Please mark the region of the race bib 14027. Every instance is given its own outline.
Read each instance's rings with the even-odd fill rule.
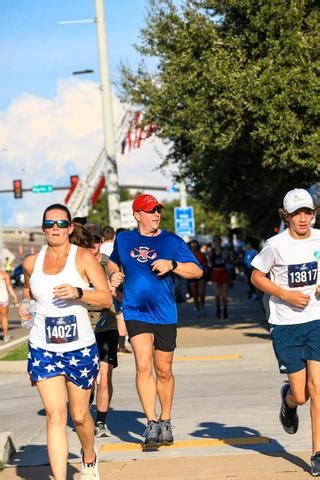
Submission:
[[[78,340],[78,332],[76,316],[74,315],[69,315],[64,317],[45,317],[46,342],[49,343],[59,344],[62,343],[69,343]]]
[[[300,264],[288,265],[288,284],[290,288],[307,286],[308,285],[313,285],[317,283],[318,267],[318,261],[310,262]]]

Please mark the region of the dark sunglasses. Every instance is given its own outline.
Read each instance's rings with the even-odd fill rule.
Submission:
[[[162,211],[162,207],[161,206],[157,206],[152,209],[153,210],[148,211],[144,211],[144,212],[149,214],[153,214],[157,212],[157,213],[161,214]]]
[[[67,220],[45,220],[43,223],[43,228],[46,229],[50,229],[54,227],[54,225],[57,225],[58,228],[67,228],[70,226],[70,222]]]

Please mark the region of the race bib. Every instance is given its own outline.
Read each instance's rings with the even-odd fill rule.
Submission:
[[[100,328],[104,327],[107,321],[107,317],[102,313],[100,316],[98,321],[96,325],[96,328]]]
[[[288,266],[288,284],[290,288],[307,286],[308,285],[313,285],[317,283],[318,267],[318,263],[316,260],[315,262],[311,262],[299,264],[291,265]]]
[[[69,343],[78,340],[78,332],[76,316],[74,315],[70,315],[63,317],[45,317],[46,342],[49,343],[59,344],[62,343]]]

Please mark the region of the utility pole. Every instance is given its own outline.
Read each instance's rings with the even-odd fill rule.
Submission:
[[[96,18],[99,58],[101,87],[102,99],[103,125],[105,153],[106,157],[106,187],[108,199],[109,211],[109,222],[115,230],[120,227],[120,198],[118,180],[114,131],[113,113],[110,76],[108,61],[107,40],[105,23],[104,0],[95,0],[96,10]]]
[[[179,184],[180,200],[180,207],[185,208],[183,207],[187,207],[187,198],[186,185],[184,180],[181,180]]]

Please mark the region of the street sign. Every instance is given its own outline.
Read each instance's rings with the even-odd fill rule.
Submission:
[[[130,201],[124,201],[120,202],[120,211],[121,227],[129,229],[134,228],[138,225],[133,215],[132,206],[132,200],[128,200]]]
[[[54,189],[53,185],[34,185],[36,186],[32,186],[32,192],[35,193],[45,193],[52,192]]]
[[[192,206],[190,207],[174,207],[175,230],[176,234],[182,237],[185,236],[195,236],[195,230],[194,211]]]

